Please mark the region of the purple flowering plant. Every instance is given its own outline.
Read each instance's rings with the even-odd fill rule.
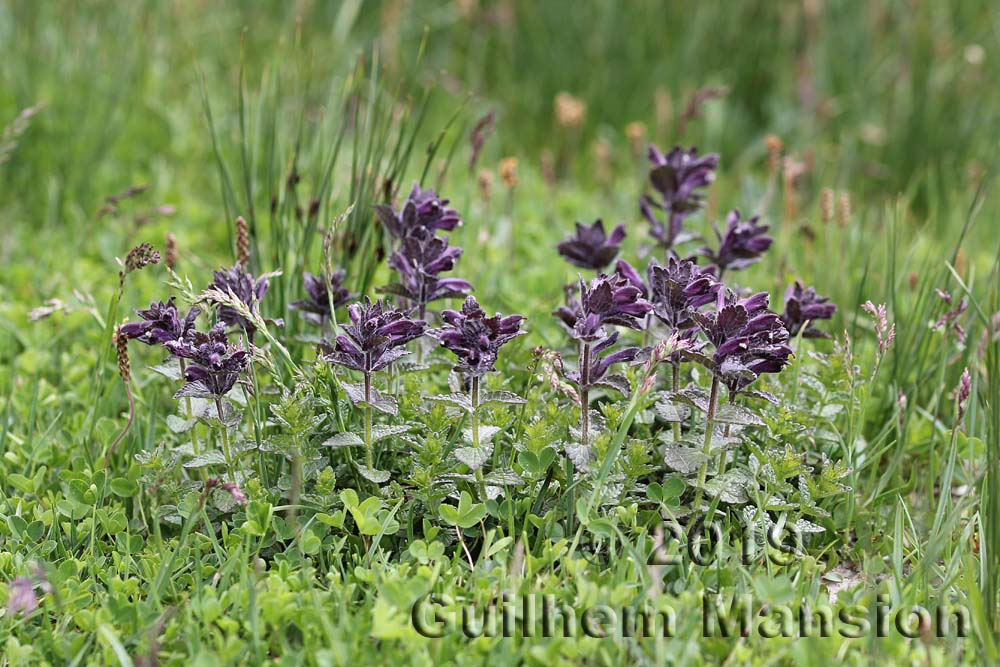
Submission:
[[[700,251],[716,268],[720,280],[726,270],[742,270],[760,261],[764,253],[770,248],[774,239],[767,235],[770,226],[761,223],[757,215],[743,221],[738,210],[733,210],[728,215],[724,232],[715,227],[715,233],[719,243],[717,251],[705,246]]]
[[[409,318],[404,312],[381,301],[372,302],[367,296],[362,303],[354,303],[347,307],[350,323],[344,325],[333,346],[324,357],[327,362],[362,373],[364,384],[360,387],[343,382],[344,389],[353,403],[362,407],[364,423],[363,443],[365,448],[365,467],[358,466],[361,474],[374,483],[381,484],[388,480],[388,473],[375,469],[373,445],[372,408],[391,414],[398,414],[398,406],[391,398],[384,396],[372,386],[373,373],[386,369],[409,352],[402,346],[426,333],[426,322]],[[354,443],[347,436],[327,441],[328,446],[341,446],[342,442]]]
[[[304,286],[306,293],[306,298],[291,303],[289,307],[300,312],[305,320],[310,323],[325,329],[333,319],[335,309],[358,297],[344,286],[345,271],[337,270],[331,273],[328,279],[321,275],[316,275],[306,272],[304,276]]]
[[[704,196],[701,191],[714,181],[719,158],[715,153],[699,156],[696,148],[684,149],[676,147],[664,155],[655,145],[649,145],[648,155],[651,166],[649,180],[659,197],[644,196],[640,202],[640,211],[650,224],[650,233],[658,245],[667,250],[697,237],[683,229],[684,220],[701,208]],[[666,219],[661,219],[657,212],[662,212]]]
[[[829,334],[813,326],[816,321],[831,319],[836,310],[836,305],[829,302],[828,298],[820,296],[814,288],[805,286],[797,280],[786,288],[784,299],[784,310],[781,316],[782,321],[792,338],[800,335],[805,338],[829,338]]]
[[[480,491],[480,498],[485,501],[487,494],[482,467],[493,451],[492,437],[499,430],[491,427],[483,434],[480,423],[480,409],[488,403],[523,404],[523,399],[510,392],[493,392],[483,396],[481,392],[481,379],[485,374],[494,371],[500,348],[526,332],[521,328],[525,318],[519,315],[500,315],[488,316],[473,296],[468,296],[460,311],[444,310],[442,316],[445,326],[429,332],[443,347],[456,356],[458,361],[454,370],[468,379],[470,388],[468,398],[460,395],[434,397],[464,408],[469,414],[471,426],[467,438],[470,446],[456,449],[455,456],[474,472]]]
[[[462,248],[449,245],[447,237],[412,235],[401,240],[399,249],[393,252],[389,260],[389,265],[398,275],[401,281],[383,287],[378,291],[402,297],[419,316],[423,317],[429,303],[437,300],[463,296],[469,293],[473,287],[466,281],[459,278],[441,277],[442,273],[452,271],[462,254]]]
[[[626,235],[625,226],[621,224],[615,226],[609,235],[605,230],[603,221],[599,219],[589,226],[577,222],[575,233],[558,244],[557,249],[560,255],[571,264],[580,268],[598,271],[603,271],[614,261],[620,250],[620,246]]]
[[[256,278],[244,268],[242,264],[238,263],[232,267],[213,271],[213,280],[209,286],[209,290],[217,290],[224,294],[232,294],[252,313],[257,314],[259,310],[259,305],[268,290],[269,283],[268,276],[263,276]],[[239,327],[246,332],[248,339],[251,343],[257,328],[249,317],[230,305],[219,303],[217,307],[217,315],[218,321],[228,326]]]
[[[136,340],[147,345],[162,345],[169,342],[182,340],[188,337],[195,327],[195,322],[201,311],[198,307],[193,307],[183,317],[179,314],[174,297],[170,297],[167,302],[154,302],[146,309],[137,310],[136,313],[142,321],[125,323],[119,330],[131,340]]]
[[[639,348],[629,347],[615,349],[619,336],[618,331],[610,332],[607,327],[614,325],[636,330],[641,329],[644,318],[652,309],[652,305],[642,297],[642,290],[620,274],[602,274],[588,283],[579,277],[579,300],[574,300],[554,313],[562,322],[578,345],[578,369],[566,372],[566,379],[576,388],[580,403],[579,446],[567,449],[577,467],[585,469],[591,457],[590,444],[590,391],[596,388],[610,388],[628,396],[630,388],[627,378],[620,374],[608,374],[613,365],[634,360],[640,352]]]
[[[463,223],[456,209],[448,207],[449,200],[440,198],[434,189],[421,189],[418,182],[414,182],[412,189],[402,207],[398,212],[387,205],[377,205],[375,210],[380,222],[393,239],[397,241],[413,235],[421,236],[434,235],[438,230],[451,231]]]

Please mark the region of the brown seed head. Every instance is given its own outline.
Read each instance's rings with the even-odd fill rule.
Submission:
[[[625,133],[634,154],[638,156],[642,155],[645,149],[646,137],[646,128],[645,124],[639,121],[633,121],[628,124],[625,129]]]
[[[584,101],[564,91],[556,94],[554,107],[557,126],[569,128],[578,128],[582,126],[586,117],[587,106]]]
[[[851,216],[851,203],[849,194],[845,192],[840,195],[836,215],[837,224],[842,227],[846,227],[850,224]]]
[[[128,273],[159,263],[161,254],[148,243],[143,243],[131,249],[126,257],[125,266],[125,272]]]
[[[128,337],[118,329],[113,335],[113,341],[115,345],[118,369],[119,374],[123,381],[127,383],[130,377],[130,361],[128,351]]]
[[[767,150],[768,162],[769,173],[776,174],[781,164],[781,156],[783,149],[783,142],[778,136],[772,134],[765,136],[765,145]]]
[[[494,174],[490,169],[484,168],[479,170],[477,178],[477,182],[480,195],[484,202],[488,202],[491,197],[492,190],[494,179]]]
[[[501,160],[499,167],[500,176],[505,185],[509,189],[514,189],[518,184],[518,178],[517,174],[518,162],[517,158],[513,157],[506,157]]]
[[[246,266],[249,262],[249,242],[247,228],[247,224],[243,216],[238,216],[235,223],[236,229],[236,247],[237,259],[240,264]]]
[[[826,187],[821,190],[820,199],[820,203],[821,221],[825,224],[827,224],[833,220],[834,212],[834,191],[830,188]]]
[[[166,236],[165,245],[165,265],[171,270],[175,269],[177,262],[177,256],[176,239],[173,233],[168,232]]]

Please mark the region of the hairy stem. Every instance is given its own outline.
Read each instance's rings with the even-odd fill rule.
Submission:
[[[364,413],[364,441],[366,453],[366,464],[370,471],[374,469],[372,445],[372,421],[371,404],[372,396],[371,373],[367,371],[364,374],[364,396],[365,400]]]
[[[471,379],[470,399],[472,407],[471,424],[472,444],[475,449],[480,448],[479,421],[478,409],[480,404],[480,378],[474,375]],[[480,499],[483,503],[487,498],[486,493],[486,489],[481,466],[474,471],[479,489]]]
[[[679,363],[672,363],[672,390],[676,395],[680,389],[680,372]],[[679,442],[681,438],[681,425],[680,421],[675,421],[672,426],[673,430],[674,442]]]
[[[290,489],[289,496],[289,508],[286,516],[290,524],[297,529],[297,508],[300,502],[301,494],[303,472],[302,471],[303,465],[301,452],[297,440],[296,441],[291,453]]]
[[[589,386],[590,382],[589,378],[590,358],[591,347],[589,342],[582,343],[582,352],[580,356],[579,370],[580,382],[580,391],[581,413],[580,417],[581,433],[581,446],[586,450],[589,444]]]
[[[719,380],[717,375],[713,375],[706,422],[706,426],[703,449],[705,460],[702,464],[699,472],[698,483],[694,506],[694,510],[697,512],[700,506],[707,474],[708,458],[711,450],[711,444],[714,428],[714,422],[719,384]]]

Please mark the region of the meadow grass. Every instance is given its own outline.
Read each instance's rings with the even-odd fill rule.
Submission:
[[[0,516],[0,599],[11,597],[16,577],[34,577],[40,610],[0,612],[0,665],[511,663],[542,664],[994,664],[1000,657],[1000,346],[1000,238],[994,189],[1000,97],[994,84],[997,12],[989,2],[890,3],[662,3],[414,2],[326,4],[0,4]],[[827,341],[798,340],[792,367],[764,384],[785,401],[765,415],[772,442],[751,439],[737,450],[741,460],[778,442],[817,468],[824,456],[847,467],[847,491],[819,501],[827,516],[803,515],[800,503],[773,518],[807,516],[824,528],[789,557],[774,549],[747,563],[738,546],[750,519],[726,503],[720,555],[704,566],[653,528],[656,517],[682,511],[667,468],[639,442],[651,431],[653,407],[636,398],[596,402],[609,426],[595,442],[595,475],[575,481],[561,449],[577,410],[550,386],[538,347],[573,358],[573,347],[551,312],[576,274],[554,251],[575,220],[625,221],[629,232],[621,256],[635,262],[648,242],[636,202],[646,188],[646,141],[720,152],[722,162],[704,211],[690,225],[706,236],[730,208],[762,214],[772,226],[774,249],[735,280],[780,299],[786,284],[799,277],[838,304]],[[372,205],[402,200],[415,180],[440,190],[466,221],[450,238],[466,250],[459,266],[488,312],[522,313],[529,333],[505,348],[488,388],[518,392],[529,404],[487,413],[506,428],[490,469],[518,466],[531,493],[468,505],[434,485],[457,468],[451,454],[462,428],[442,405],[429,409],[423,395],[448,391],[447,367],[391,377],[403,416],[430,434],[386,462],[412,462],[378,494],[331,450],[322,450],[332,471],[299,469],[296,457],[357,418],[329,367],[315,361],[316,334],[287,305],[302,297],[301,273],[322,271],[327,258],[347,270],[350,290],[370,294],[390,279]],[[152,300],[199,294],[214,269],[236,260],[235,217],[248,220],[252,272],[275,272],[262,312],[286,323],[263,331],[242,426],[233,436],[209,422],[180,430],[174,383],[149,370],[163,358],[133,343],[131,379],[136,421],[113,453],[108,448],[126,422],[128,398],[116,371],[112,332]],[[440,638],[421,637],[410,614],[416,601],[435,593],[449,610],[489,608],[499,593],[552,595],[557,605],[675,611],[672,638],[468,638],[459,623]],[[829,591],[872,612],[954,604],[968,610],[968,636],[884,636],[764,639],[755,621],[749,637],[704,636],[704,598],[727,605],[745,593],[769,607],[821,604]],[[234,468],[193,456],[231,447],[254,474],[241,480],[250,501],[242,507],[203,497],[208,472]],[[177,239],[176,274],[157,266],[131,273],[120,291],[118,258],[142,241],[163,250],[168,232]],[[932,326],[949,308],[935,290],[966,300],[964,338]],[[882,355],[866,301],[886,305],[896,338]],[[469,131],[490,110],[497,128],[470,169]],[[562,91],[586,103],[580,122],[560,122],[554,108]],[[973,392],[960,423],[953,391],[967,367]],[[517,157],[517,187],[503,183],[498,163]],[[531,475],[546,452],[558,452],[558,462]],[[690,101],[709,87],[721,95],[696,106]],[[298,473],[309,476],[304,496],[292,496]],[[642,139],[629,138],[628,124],[641,123]]]

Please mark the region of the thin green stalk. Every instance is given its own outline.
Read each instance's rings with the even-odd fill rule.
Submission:
[[[222,437],[223,451],[230,477],[230,481],[235,482],[235,474],[231,452],[230,443],[230,439],[227,427],[223,423],[221,429]],[[215,401],[218,419],[222,422],[223,416],[222,404],[220,397],[216,396]]]

